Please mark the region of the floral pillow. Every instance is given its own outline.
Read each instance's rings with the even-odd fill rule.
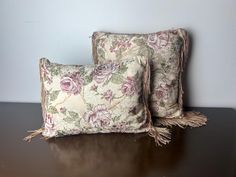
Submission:
[[[64,65],[53,63],[46,59],[40,59],[40,72],[42,88],[42,108],[44,123],[42,129],[37,130],[24,140],[29,140],[34,136],[39,133],[48,138],[53,137],[58,137],[67,135],[117,132],[132,133],[136,133],[147,132],[154,137],[157,143],[166,143],[169,141],[168,136],[168,129],[153,127],[148,108],[147,100],[149,89],[149,63],[147,59],[142,58],[138,59],[128,59],[121,62],[109,62],[104,64],[92,65]]]
[[[146,34],[119,34],[104,32],[94,32],[92,37],[93,53],[94,63],[103,63],[110,59],[117,60],[122,60],[126,58],[145,57],[150,58],[151,72],[151,78],[152,82],[151,84],[150,109],[153,116],[160,118],[159,123],[163,119],[162,124],[176,124],[180,125],[180,121],[187,124],[187,122],[183,122],[183,119],[179,120],[175,119],[164,119],[167,118],[183,118],[183,102],[182,97],[183,93],[182,86],[182,73],[184,64],[187,58],[189,45],[189,38],[186,31],[183,29],[173,29],[175,30],[170,30]],[[204,124],[205,120],[200,122]],[[188,125],[197,126],[192,124]]]

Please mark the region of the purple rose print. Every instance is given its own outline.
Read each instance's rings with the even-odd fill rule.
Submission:
[[[131,46],[131,44],[129,40],[127,39],[117,39],[119,40],[115,41],[115,45],[111,47],[110,48],[110,52],[115,52],[122,49],[125,50]]]
[[[154,48],[152,49],[157,50],[163,47],[167,46],[169,39],[169,34],[164,32],[160,33],[152,34],[148,35],[147,43],[149,47]]]
[[[102,98],[103,98],[108,101],[111,102],[111,100],[112,100],[114,96],[112,91],[110,89],[108,90],[102,94]]]
[[[133,96],[134,94],[137,90],[136,82],[135,81],[133,77],[127,77],[125,81],[123,83],[121,89],[122,93],[127,96]]]
[[[96,106],[92,108],[92,110],[84,114],[84,119],[94,127],[97,127],[102,128],[107,126],[110,125],[111,119],[111,115],[110,113],[104,104],[100,104]]]
[[[60,82],[60,84],[61,90],[69,94],[73,94],[76,95],[80,93],[82,86],[84,81],[83,80],[80,76],[79,72],[74,72],[76,73],[71,73],[73,74],[63,76]]]
[[[52,115],[48,114],[46,114],[46,117],[44,121],[44,134],[47,136],[51,136],[54,132],[54,121]]]
[[[169,93],[168,85],[164,84],[162,84],[155,90],[155,94],[157,98],[157,99],[161,99],[164,100],[168,98],[168,91]]]
[[[109,80],[114,72],[118,69],[119,65],[114,63],[108,63],[99,65],[94,69],[93,74],[93,79],[98,83],[102,83],[107,80]]]

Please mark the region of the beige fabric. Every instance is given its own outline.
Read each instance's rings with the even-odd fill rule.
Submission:
[[[81,66],[82,65],[64,65],[53,63],[46,59],[40,59],[40,71],[42,87],[42,105],[44,122],[43,129],[43,135],[46,137],[56,137],[60,136],[84,133],[97,133],[120,132],[132,133],[145,132],[149,131],[151,125],[150,118],[147,107],[147,99],[149,80],[149,63],[147,59],[142,58],[129,59],[119,62],[110,62],[105,64]]]
[[[93,57],[95,63],[103,63],[112,60],[122,60],[126,58],[130,58],[146,57],[151,59],[151,88],[150,107],[152,115],[159,117],[172,118],[182,116],[182,81],[181,77],[184,61],[187,57],[188,47],[188,36],[186,31],[182,29],[176,29],[174,30],[170,30],[147,34],[118,34],[103,32],[94,32],[92,39],[93,47]]]

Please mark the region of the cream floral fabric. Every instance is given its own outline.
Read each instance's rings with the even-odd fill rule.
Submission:
[[[135,58],[122,61],[123,62],[109,62],[105,64],[91,65],[84,66],[80,65],[64,65],[53,63],[46,59],[40,59],[40,71],[42,87],[42,106],[44,122],[43,131],[43,135],[47,137],[56,137],[60,136],[84,133],[97,133],[120,132],[134,133],[142,132],[146,132],[149,130],[150,122],[147,106],[147,92],[149,80],[149,61],[141,57],[140,59]]]
[[[146,34],[118,34],[102,32],[94,32],[93,37],[93,56],[95,63],[103,63],[109,60],[122,60],[126,58],[145,57],[151,59],[151,89],[150,108],[153,116],[170,118],[177,117],[182,115],[182,85],[181,76],[184,60],[186,59],[188,48],[188,36],[185,30],[181,29],[174,29],[176,30],[161,31],[161,32]]]

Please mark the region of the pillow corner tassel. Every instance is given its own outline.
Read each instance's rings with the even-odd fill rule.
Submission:
[[[148,132],[147,132],[149,136],[154,138],[155,142],[158,146],[162,146],[164,143],[164,145],[168,144],[171,140],[171,134],[169,129],[168,128],[156,127],[153,124],[153,122],[151,118],[151,114],[148,108],[149,107],[148,102],[148,97],[150,93],[150,70],[149,59],[148,62],[146,65],[145,70],[147,71],[145,75],[144,76],[144,80],[146,81],[144,84],[144,97],[145,111],[147,115],[149,123],[149,127]]]
[[[193,111],[185,111],[187,112],[183,112],[183,115],[179,117],[169,118],[158,118],[158,125],[161,125],[170,127],[174,126],[178,126],[182,128],[184,128],[188,126],[191,127],[200,127],[206,125],[207,119],[207,117],[199,112]]]
[[[23,140],[27,142],[31,142],[32,138],[33,138],[42,133],[43,132],[43,128],[38,128],[40,129],[34,130],[26,131],[30,133],[30,134],[23,139]]]
[[[200,112],[192,111],[187,111],[182,114],[184,114],[182,118],[181,118],[183,122],[183,123],[185,126],[196,127],[200,127],[206,125],[207,119],[207,117],[201,113]]]
[[[155,142],[158,146],[162,146],[164,143],[164,145],[168,144],[171,140],[171,134],[169,129],[165,128],[151,126],[148,132],[148,134],[149,136],[154,138]]]

